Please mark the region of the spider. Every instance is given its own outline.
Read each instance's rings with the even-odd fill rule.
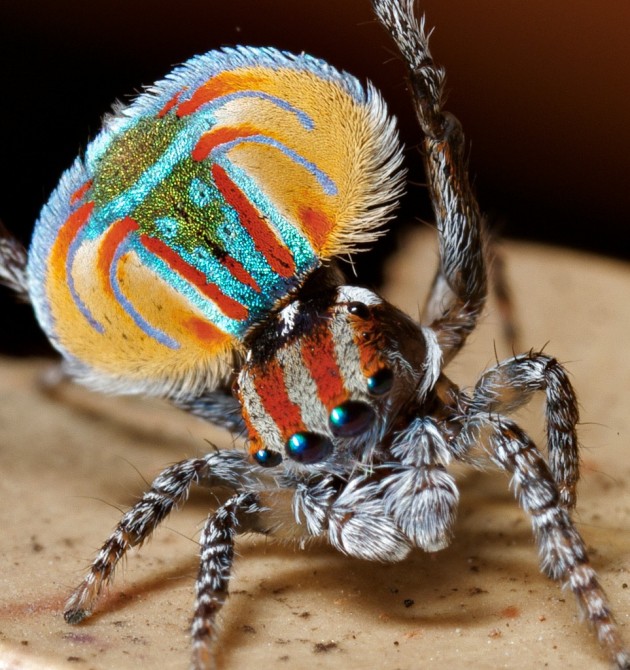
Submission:
[[[402,561],[414,547],[433,553],[449,545],[458,504],[458,490],[449,466],[456,461],[477,465],[479,452],[511,475],[520,505],[530,517],[544,574],[566,583],[616,668],[630,668],[630,658],[572,516],[579,473],[576,397],[563,366],[542,351],[516,355],[485,371],[470,392],[461,391],[443,372],[474,329],[486,299],[488,242],[466,169],[464,139],[459,121],[443,110],[444,72],[433,63],[423,22],[415,19],[412,0],[373,0],[375,14],[392,37],[407,66],[413,104],[424,136],[423,153],[439,239],[440,262],[420,324],[368,289],[348,285],[334,259],[376,239],[402,190],[401,152],[395,128],[378,93],[319,60],[269,49],[229,48],[192,59],[125,108],[117,107],[102,131],[63,178],[40,217],[28,255],[4,230],[0,245],[2,280],[32,302],[38,318],[74,378],[103,390],[155,394],[208,421],[247,436],[248,451],[218,450],[168,466],[120,521],[65,606],[65,621],[75,625],[88,617],[127,549],[142,544],[173,509],[184,503],[193,484],[231,494],[207,519],[200,536],[200,561],[192,626],[193,668],[213,668],[218,614],[227,597],[237,534],[254,532],[302,544],[321,537],[346,555],[379,562]],[[546,394],[547,457],[509,416],[540,390]]]

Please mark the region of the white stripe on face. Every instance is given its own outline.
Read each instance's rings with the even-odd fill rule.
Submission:
[[[278,351],[277,359],[283,369],[287,393],[290,400],[300,408],[306,430],[333,436],[328,427],[328,410],[319,398],[316,384],[305,364],[301,354],[300,342],[298,341]]]
[[[362,369],[359,350],[354,338],[355,334],[351,324],[348,319],[348,315],[343,309],[335,313],[330,322],[330,327],[335,348],[335,355],[339,369],[343,376],[344,386],[355,399],[364,399],[368,398],[367,381]]]
[[[265,409],[255,388],[254,382],[251,374],[246,374],[244,369],[239,376],[240,393],[242,400],[243,411],[246,413],[250,423],[261,438],[263,446],[268,449],[272,449],[282,453],[284,449],[284,441],[281,433],[276,423],[269,413]]]

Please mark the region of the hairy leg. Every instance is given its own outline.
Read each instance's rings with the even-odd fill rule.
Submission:
[[[419,25],[415,17],[413,0],[373,0],[375,12],[394,39],[407,65],[415,110],[424,136],[424,153],[425,167],[435,213],[439,238],[440,266],[425,313],[426,322],[435,330],[445,365],[460,350],[469,334],[474,328],[486,299],[487,285],[483,223],[467,174],[464,138],[460,123],[442,108],[444,81],[444,72],[433,63],[423,22]]]
[[[559,488],[545,461],[535,445],[522,429],[513,422],[501,417],[488,417],[486,421],[469,424],[458,439],[482,444],[488,451],[492,461],[512,475],[512,482],[521,507],[530,515],[534,533],[538,546],[542,570],[553,579],[563,580],[574,594],[587,621],[594,629],[600,642],[618,668],[630,669],[630,654],[625,648],[619,629],[615,621],[607,598],[589,561],[584,541],[571,519],[569,511],[562,502]]]
[[[171,399],[172,404],[206,421],[235,433],[245,433],[245,425],[242,418],[241,406],[239,402],[232,394],[231,390],[227,388],[219,388],[212,391],[208,391],[198,396],[182,397]]]
[[[231,498],[215,512],[209,516],[200,536],[200,563],[196,586],[196,597],[195,610],[191,627],[193,648],[192,669],[197,670],[207,670],[214,667],[213,647],[216,640],[216,617],[228,595],[228,586],[234,558],[234,544],[237,533],[242,529],[247,530],[256,522],[245,517],[254,517],[262,511],[257,495],[253,493],[241,493]]]
[[[397,524],[416,546],[426,551],[437,551],[446,547],[450,542],[459,500],[459,494],[453,477],[446,469],[451,460],[451,454],[446,443],[446,435],[437,422],[427,416],[414,420],[405,431],[400,434],[392,446],[392,454],[402,465],[384,480],[385,493],[384,498],[386,511],[391,514]]]
[[[469,415],[509,414],[530,401],[533,394],[538,391],[544,391],[546,395],[546,427],[550,470],[560,491],[560,502],[569,509],[576,503],[576,488],[579,477],[579,446],[576,429],[579,418],[576,396],[565,369],[553,358],[544,354],[531,352],[503,361],[483,374],[474,388],[469,410]]]
[[[125,513],[113,532],[103,545],[85,578],[66,603],[64,617],[68,623],[78,623],[90,615],[103,588],[113,577],[116,565],[131,547],[138,546],[148,539],[156,528],[174,508],[186,501],[192,484],[199,483],[208,486],[225,486],[233,489],[248,485],[252,485],[255,481],[245,455],[239,452],[229,451],[209,454],[202,458],[190,459],[175,464],[164,470],[153,482],[151,487],[133,507]]]

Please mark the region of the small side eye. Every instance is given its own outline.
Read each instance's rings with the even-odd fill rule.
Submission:
[[[254,460],[260,465],[264,467],[272,467],[277,465],[282,462],[282,458],[280,454],[272,450],[265,449],[261,449],[256,452],[253,455]]]
[[[337,437],[351,437],[359,434],[365,431],[374,420],[375,416],[374,412],[368,404],[363,402],[350,400],[343,403],[332,410],[329,416],[329,422],[332,433]]]
[[[286,447],[286,451],[288,456],[299,463],[310,464],[321,461],[328,457],[333,451],[333,445],[330,439],[326,436],[310,432],[299,432],[294,434],[287,440]]]
[[[367,305],[363,303],[359,302],[349,302],[347,308],[349,313],[362,319],[366,320],[370,318],[370,311]]]
[[[387,394],[391,389],[393,385],[393,372],[388,368],[382,368],[367,379],[368,390],[371,395],[380,396]]]

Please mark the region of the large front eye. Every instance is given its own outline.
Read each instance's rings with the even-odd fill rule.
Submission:
[[[282,459],[281,455],[277,452],[272,450],[264,449],[260,449],[252,455],[254,459],[260,466],[266,467],[273,467],[281,463]]]
[[[371,424],[375,418],[374,412],[370,406],[363,402],[350,400],[343,403],[332,410],[329,416],[329,422],[332,433],[337,437],[350,437],[355,436],[365,431]]]
[[[294,434],[287,440],[286,447],[286,451],[288,456],[299,463],[310,464],[321,461],[328,457],[333,451],[333,444],[329,438],[320,434],[309,432],[299,432]]]
[[[366,304],[359,302],[354,301],[349,303],[347,307],[349,313],[361,319],[366,320],[370,318],[370,309]]]
[[[388,368],[381,368],[367,379],[368,390],[371,395],[378,396],[384,395],[390,391],[393,385],[393,372]]]

